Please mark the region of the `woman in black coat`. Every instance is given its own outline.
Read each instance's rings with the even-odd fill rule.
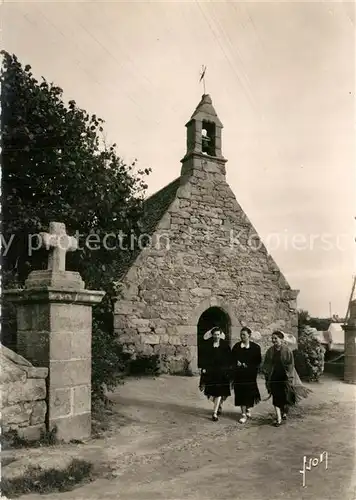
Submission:
[[[262,360],[260,346],[250,340],[251,334],[251,330],[247,327],[243,327],[240,333],[241,341],[235,344],[232,350],[233,382],[235,398],[235,406],[241,406],[242,415],[239,422],[244,424],[251,415],[250,408],[261,401],[260,395],[257,383],[258,368]]]
[[[231,395],[230,386],[230,377],[229,371],[231,363],[231,350],[227,341],[225,341],[225,336],[219,327],[214,327],[209,334],[204,336],[204,354],[202,364],[202,373],[200,381],[200,389],[208,399],[212,399],[213,403],[213,421],[217,421],[222,408],[222,403]]]

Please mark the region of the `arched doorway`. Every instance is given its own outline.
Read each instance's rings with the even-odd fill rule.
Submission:
[[[198,359],[198,368],[201,368],[204,357],[204,342],[203,337],[206,332],[212,328],[216,326],[220,327],[225,334],[227,340],[230,344],[230,332],[231,322],[229,317],[227,313],[222,309],[218,307],[210,307],[202,313],[198,321],[197,330],[197,337]]]

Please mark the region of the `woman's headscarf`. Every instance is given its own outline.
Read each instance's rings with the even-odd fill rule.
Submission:
[[[209,330],[204,334],[203,339],[206,340],[210,339],[211,338],[213,333],[218,330],[222,333],[220,333],[220,338],[223,340],[225,340],[225,335],[221,328],[217,327],[213,327],[213,328]]]
[[[274,331],[273,331],[272,335],[274,335],[278,337],[282,340],[284,339],[284,333],[280,330],[276,330]]]

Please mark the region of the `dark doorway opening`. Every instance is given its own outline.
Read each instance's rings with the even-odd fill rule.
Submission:
[[[231,325],[229,316],[221,308],[217,307],[212,307],[203,312],[199,319],[197,327],[197,337],[198,359],[198,368],[201,368],[204,357],[204,341],[203,337],[205,333],[215,326],[220,327],[225,334],[225,340],[230,343],[230,327]]]

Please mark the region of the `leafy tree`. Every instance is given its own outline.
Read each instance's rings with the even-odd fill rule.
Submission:
[[[307,310],[303,310],[301,308],[298,312],[298,331],[301,331],[304,326],[309,324],[310,316]]]
[[[327,331],[331,323],[331,320],[327,318],[316,318],[312,317],[314,318],[310,318],[309,325],[310,327],[315,328],[320,331]]]
[[[329,328],[331,321],[329,318],[319,318],[310,316],[308,311],[302,309],[298,311],[298,328],[299,334],[303,332],[304,327],[308,326],[316,329],[320,331],[325,331]]]
[[[137,170],[135,163],[127,165],[117,156],[115,143],[107,147],[102,139],[103,120],[79,108],[72,99],[66,106],[62,99],[62,89],[42,78],[40,82],[35,79],[28,64],[24,68],[15,56],[3,51],[1,114],[2,138],[2,249],[3,283],[4,288],[23,285],[31,270],[46,268],[47,256],[45,250],[31,251],[29,243],[37,240],[32,236],[47,229],[50,221],[65,222],[68,234],[80,234],[79,243],[80,251],[67,255],[67,269],[80,272],[88,288],[105,290],[107,294],[102,304],[94,309],[93,372],[95,376],[94,390],[99,393],[103,383],[109,384],[114,383],[114,372],[122,358],[113,333],[112,314],[114,289],[111,283],[119,275],[124,249],[111,250],[107,248],[114,246],[115,236],[106,239],[107,246],[103,244],[105,235],[131,234],[137,230],[146,188],[145,177],[151,169]],[[11,314],[5,325],[5,333],[13,333],[14,327]]]
[[[310,317],[308,311],[304,310],[300,310],[298,313],[298,348],[294,352],[295,366],[301,378],[310,381],[318,381],[320,378],[324,370],[324,366],[325,350],[320,341],[314,335],[314,328],[321,331],[327,330],[330,323],[329,319],[316,318]]]
[[[297,352],[294,352],[297,370],[302,379],[303,378],[315,382],[319,380],[324,371],[324,366],[325,350],[318,339],[314,337],[312,327],[305,326],[299,334]]]

